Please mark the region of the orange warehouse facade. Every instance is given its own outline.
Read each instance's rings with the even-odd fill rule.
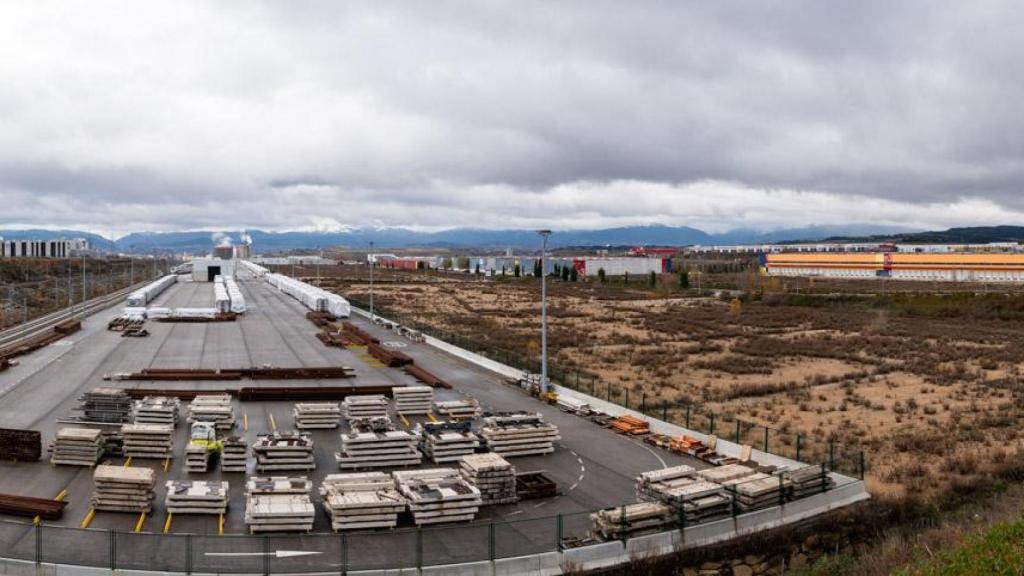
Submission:
[[[777,276],[810,276],[859,279],[874,278],[889,278],[899,280],[909,280],[977,282],[1024,282],[1024,254],[1012,253],[869,253],[782,253],[765,255],[763,264],[766,274]]]

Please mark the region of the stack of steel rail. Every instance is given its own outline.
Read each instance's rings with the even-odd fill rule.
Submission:
[[[41,432],[34,430],[6,429],[0,429],[0,460],[9,461],[37,461],[41,459],[42,449]]]
[[[63,500],[53,500],[10,494],[0,494],[0,514],[12,515],[26,517],[37,517],[47,520],[56,520],[60,519],[67,502]]]
[[[379,344],[370,342],[367,346],[367,352],[373,357],[385,365],[391,367],[401,367],[413,364],[414,362],[413,358],[398,350],[387,348]]]
[[[517,493],[515,468],[506,460],[497,454],[488,453],[484,454],[472,454],[462,457],[460,463],[460,471],[462,476],[480,491],[483,505],[511,504],[519,500]]]
[[[98,511],[133,512],[150,512],[155,498],[155,474],[153,469],[142,467],[130,467],[101,465],[96,468],[93,479],[95,489],[90,502],[93,508]]]
[[[407,373],[428,386],[435,388],[440,388],[451,389],[452,386],[432,373],[413,363],[404,366],[403,370]]]
[[[0,349],[0,358],[10,361],[9,360],[15,357],[29,353],[55,342],[81,329],[81,321],[70,319],[61,322],[53,326],[51,330],[31,337],[22,341],[18,344],[6,348]]]
[[[380,340],[350,322],[344,322],[342,325],[342,330],[348,338],[361,345],[380,344]]]
[[[74,409],[83,413],[81,420],[84,423],[122,424],[131,421],[132,400],[124,390],[106,387],[97,387],[86,393],[79,400],[83,403]]]

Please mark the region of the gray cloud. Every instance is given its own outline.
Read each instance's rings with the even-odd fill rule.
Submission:
[[[1013,2],[791,2],[786,4],[635,2],[406,3],[252,2],[230,5],[188,1],[161,5],[123,2],[7,4],[0,8],[0,200],[0,225],[79,225],[118,232],[146,229],[398,225],[428,228],[468,225],[579,227],[661,222],[717,229],[803,225],[831,220],[928,226],[1012,222],[1024,208],[1024,77],[1022,13]]]

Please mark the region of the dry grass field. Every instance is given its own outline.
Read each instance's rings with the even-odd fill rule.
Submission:
[[[662,286],[550,282],[549,287],[549,347],[557,367],[597,375],[603,388],[608,383],[656,407],[665,402],[688,402],[717,414],[723,423],[735,418],[773,428],[772,450],[791,454],[796,433],[805,437],[804,459],[825,456],[809,439],[831,440],[851,450],[862,448],[867,456],[869,488],[883,498],[940,498],[966,492],[1020,469],[1021,374],[1024,369],[1024,296],[1002,294],[909,295],[904,293],[864,296],[862,282],[855,297],[768,293],[740,302],[730,297],[693,296],[674,287],[672,277]],[[522,353],[535,354],[539,348],[539,283],[531,279],[476,279],[466,275],[381,272],[375,290],[377,304],[401,317]],[[366,270],[341,268],[325,278],[325,286],[359,300],[367,298]],[[747,441],[758,444],[761,433],[755,431]]]

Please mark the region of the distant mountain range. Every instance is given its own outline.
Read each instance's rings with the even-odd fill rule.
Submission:
[[[555,231],[548,244],[552,247],[589,246],[671,246],[767,243],[807,241],[875,241],[964,242],[1012,241],[1024,237],[1024,228],[1005,226],[986,228],[958,228],[943,232],[925,232],[894,227],[856,224],[848,226],[816,226],[778,230],[770,232],[741,229],[719,234],[710,234],[692,227],[655,225],[586,230]],[[366,248],[372,240],[377,250],[392,248],[420,248],[535,249],[539,244],[536,232],[529,230],[492,230],[469,228],[458,228],[436,232],[422,232],[401,228],[379,228],[324,232],[293,231],[285,232],[247,231],[253,241],[253,252],[260,253],[336,247]],[[208,252],[215,243],[215,231],[159,232],[133,233],[115,240],[79,230],[0,230],[0,236],[9,239],[67,237],[86,237],[96,248],[137,253],[168,252]],[[236,243],[240,241],[238,232],[226,232],[226,236]]]
[[[1024,226],[1001,226],[952,228],[944,231],[933,231],[885,234],[876,234],[861,236],[840,236],[830,237],[825,240],[832,242],[885,242],[923,244],[981,244],[997,242],[1024,242]]]

